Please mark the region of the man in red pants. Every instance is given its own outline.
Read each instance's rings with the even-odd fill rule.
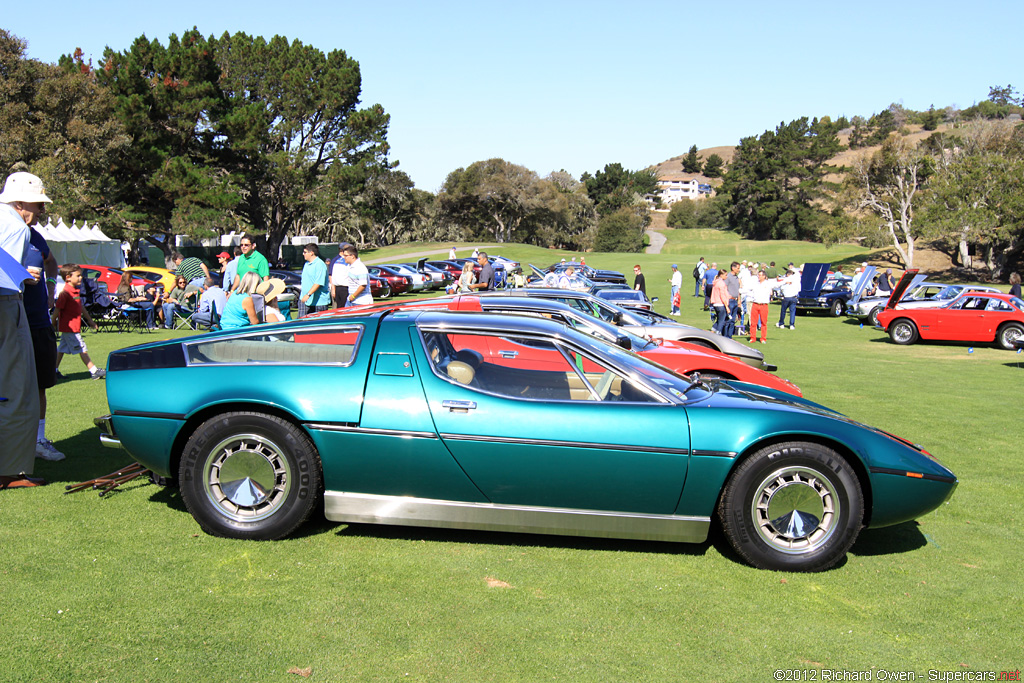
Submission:
[[[768,312],[774,281],[768,280],[765,270],[760,270],[757,275],[758,281],[753,286],[753,297],[750,318],[750,342],[755,343],[757,328],[760,327],[760,343],[766,343]]]

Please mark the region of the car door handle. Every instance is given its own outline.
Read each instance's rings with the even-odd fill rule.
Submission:
[[[476,409],[477,405],[476,401],[462,400],[444,400],[441,405],[453,412],[456,411],[467,411],[472,409]]]
[[[503,350],[499,350],[499,354],[502,358],[509,359],[514,359],[519,355],[517,351]]]

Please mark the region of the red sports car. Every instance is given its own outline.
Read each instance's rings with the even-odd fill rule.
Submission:
[[[922,340],[968,342],[973,343],[996,343],[1004,349],[1011,350],[1015,348],[1015,342],[1024,338],[1024,300],[1002,293],[968,291],[943,306],[931,308],[899,309],[892,308],[899,300],[912,275],[909,270],[895,288],[885,310],[878,314],[879,325],[885,329],[894,343],[906,345]]]
[[[123,269],[98,265],[82,264],[83,277],[105,283],[107,286],[108,292],[113,293],[117,290],[123,273]],[[133,274],[132,284],[139,286],[146,284],[147,280],[137,274]]]
[[[413,300],[399,304],[377,303],[362,307],[333,310],[313,315],[317,317],[363,313],[369,310],[442,308],[446,310],[474,312],[494,312],[550,318],[605,340],[619,343],[651,361],[682,374],[699,373],[702,378],[732,379],[759,385],[798,396],[802,396],[800,389],[791,382],[744,363],[718,351],[686,342],[662,340],[654,342],[629,333],[611,324],[584,314],[562,303],[543,299],[519,297],[482,297],[470,295]],[[502,348],[476,348],[482,357],[495,364],[502,365]],[[521,359],[531,357],[531,350],[515,349],[515,355]]]

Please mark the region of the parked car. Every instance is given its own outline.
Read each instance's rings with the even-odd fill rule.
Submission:
[[[912,279],[902,299],[893,307],[900,310],[940,306],[967,291],[987,291],[997,293],[1001,290],[992,287],[928,282],[925,275],[919,273]],[[878,326],[878,314],[885,308],[891,296],[859,298],[855,286],[854,296],[847,305],[847,315],[869,322],[872,326]]]
[[[595,283],[600,283],[605,282],[627,284],[625,276],[620,271],[606,270],[600,270],[576,261],[566,261],[553,264],[546,268],[540,270],[546,273],[554,273],[559,274],[567,268],[571,266],[579,273]]]
[[[529,287],[485,294],[491,296],[527,296],[554,299],[646,338],[684,341],[718,351],[738,359],[753,367],[772,372],[778,367],[764,362],[764,354],[759,350],[748,346],[734,339],[722,336],[714,332],[657,317],[641,310],[624,308],[588,293],[571,290]]]
[[[89,264],[79,264],[83,272],[83,278],[103,282],[107,287],[109,293],[115,293],[120,283],[124,270],[120,268]],[[158,281],[147,279],[140,273],[132,276],[132,286],[141,286],[148,282]]]
[[[148,281],[157,283],[163,287],[164,291],[168,293],[174,288],[176,279],[172,271],[165,268],[153,266],[130,266],[121,270],[133,273],[133,277],[137,274]]]
[[[837,274],[829,274],[830,263],[806,263],[803,268],[801,276],[801,286],[796,305],[797,311],[823,311],[834,317],[839,317],[845,311],[846,303],[852,296],[852,278]]]
[[[449,310],[473,311],[534,316],[548,318],[623,347],[681,374],[699,373],[702,378],[732,379],[764,386],[798,396],[803,395],[797,386],[768,372],[751,367],[736,359],[708,348],[678,341],[661,340],[655,341],[649,340],[557,301],[532,297],[483,297],[463,294],[450,299]],[[413,308],[419,302],[411,302]]]
[[[1024,300],[1002,293],[967,291],[943,306],[911,309],[898,309],[893,306],[893,301],[898,301],[908,282],[906,273],[894,290],[890,304],[878,315],[879,322],[894,343],[906,345],[921,341],[947,341],[977,343],[994,343],[1007,350],[1014,350],[1016,341],[1024,337]]]
[[[618,347],[548,319],[439,310],[377,311],[361,315],[334,315],[155,342],[110,353],[107,372],[109,414],[97,419],[103,445],[123,448],[161,483],[178,486],[184,507],[208,534],[259,541],[289,536],[317,509],[339,523],[399,525],[688,542],[705,542],[714,517],[742,560],[769,570],[820,571],[840,563],[862,528],[884,527],[916,519],[945,502],[958,486],[955,475],[919,446],[791,394],[740,382],[705,381],[680,375]],[[156,385],[188,386],[188,391],[151,392]]]
[[[269,278],[280,278],[285,284],[285,291],[295,295],[297,301],[301,292],[301,271],[294,271],[285,269],[273,268],[269,268]]]
[[[440,268],[430,265],[425,258],[421,258],[414,264],[403,264],[419,272],[429,279],[428,289],[444,289],[456,279],[452,277],[448,270],[444,268]]]
[[[456,281],[461,276],[462,270],[462,265],[453,261],[441,260],[435,260],[431,261],[427,261],[426,263],[436,268],[444,270]]]
[[[397,272],[409,280],[411,291],[417,292],[433,288],[431,282],[431,278],[416,270],[415,266],[411,267],[405,264],[395,264],[389,263],[382,266]]]
[[[385,279],[371,274],[369,277],[371,293],[371,296],[376,300],[389,298],[393,293],[387,280]]]
[[[370,277],[376,277],[387,282],[393,295],[398,295],[411,290],[411,278],[407,277],[396,270],[383,266],[367,266]]]
[[[649,310],[653,309],[653,303],[642,291],[625,288],[614,287],[610,288],[599,288],[591,292],[596,296],[611,302],[622,307],[634,309]]]

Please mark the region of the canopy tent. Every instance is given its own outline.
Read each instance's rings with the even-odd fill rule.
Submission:
[[[58,263],[63,264],[70,263],[100,265],[111,267],[124,267],[125,261],[120,241],[106,237],[97,225],[90,227],[85,223],[80,227],[75,223],[70,227],[59,217],[56,226],[48,220],[46,225],[33,226],[46,240]]]

